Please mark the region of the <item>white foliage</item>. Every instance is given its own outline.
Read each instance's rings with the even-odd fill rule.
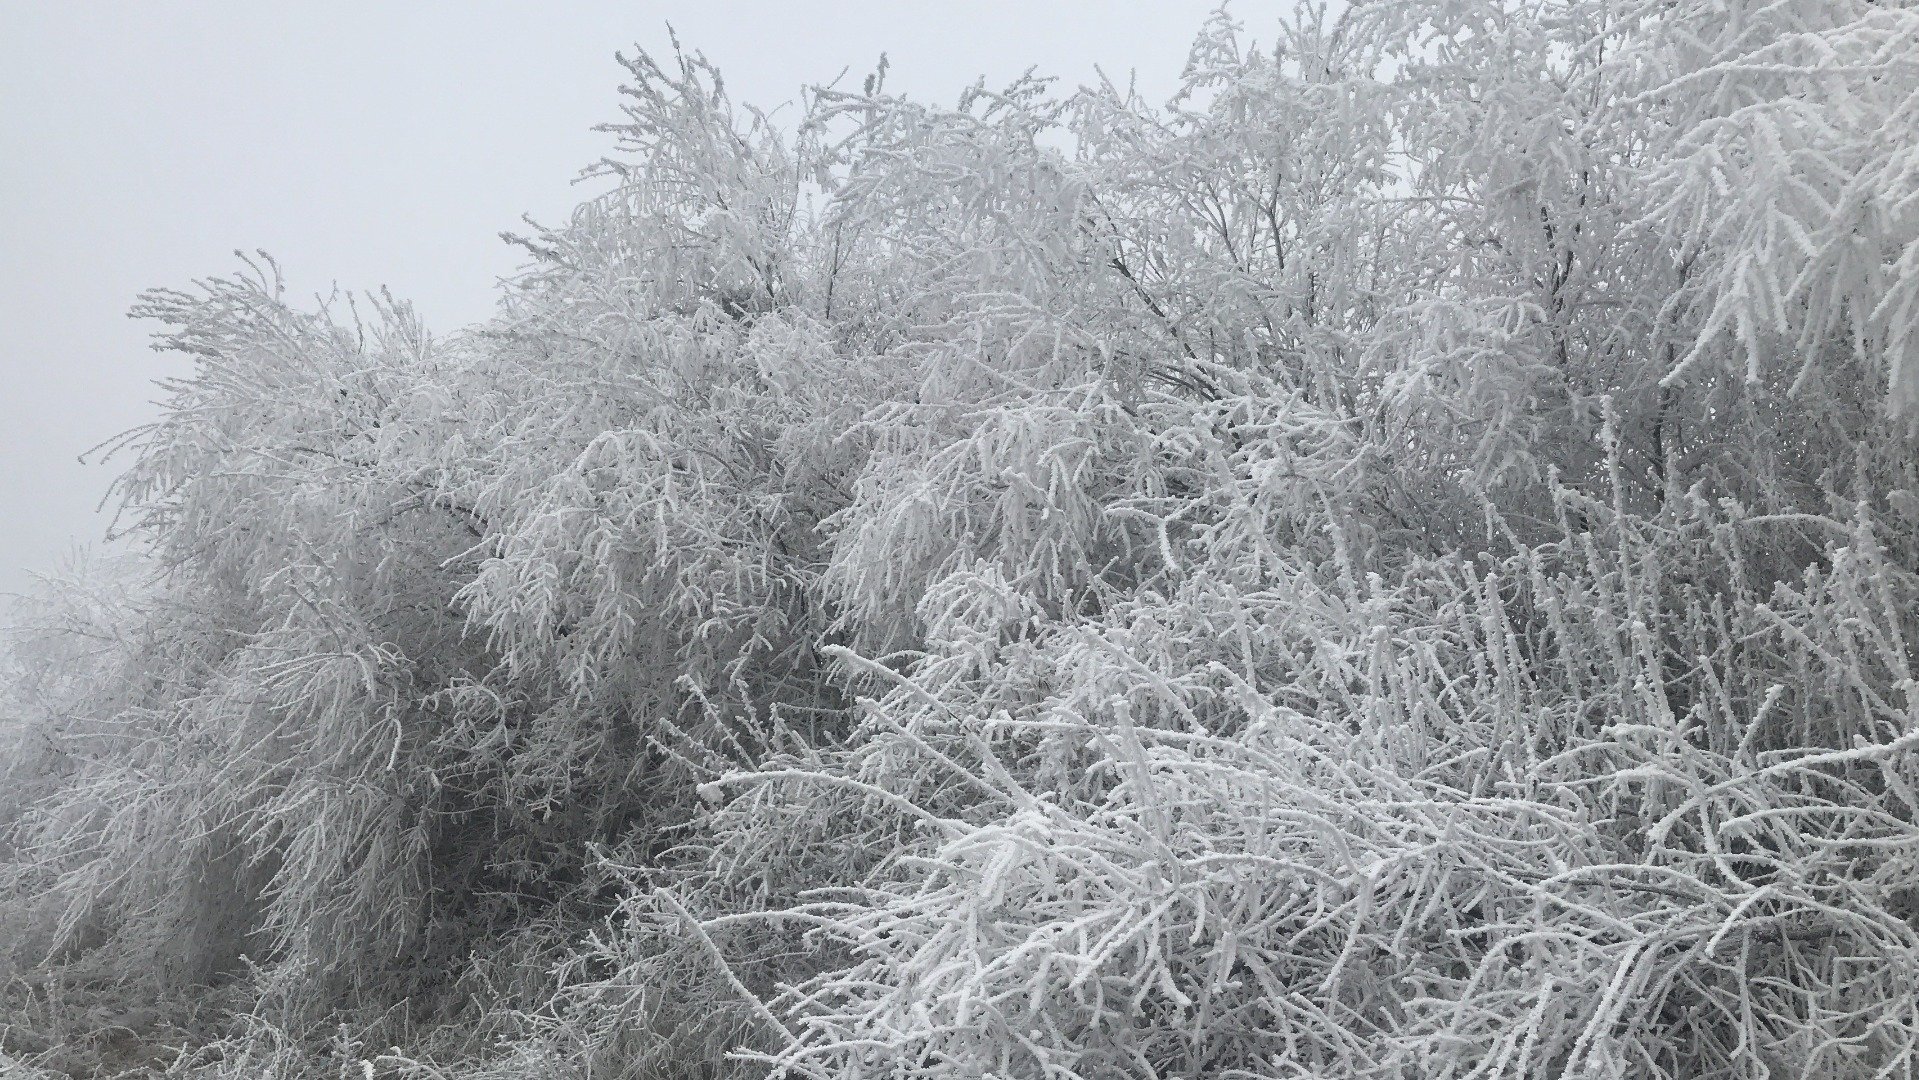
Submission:
[[[16,653],[27,740],[100,751],[68,773],[13,749],[36,779],[11,819],[7,908],[70,968],[84,961],[134,983],[162,956],[179,984],[240,971],[218,934],[246,934],[257,1025],[192,1060],[295,1071],[319,1016],[361,1005],[382,1017],[329,1052],[379,1071],[510,1074],[1091,1077],[1903,1076],[1919,1063],[1919,691],[1911,642],[1918,629],[1919,21],[1910,9],[1855,0],[1642,4],[1620,0],[1414,0],[1302,9],[1261,49],[1223,12],[1201,29],[1176,97],[1162,108],[1112,84],[1063,93],[1034,75],[941,108],[865,87],[814,90],[794,131],[733,105],[698,54],[635,58],[608,193],[520,242],[533,258],[487,324],[434,340],[394,301],[296,311],[270,268],[144,302],[195,370],[175,381],[120,490],[163,575],[140,606],[50,628]],[[456,1034],[385,1053],[360,1048],[433,1014]]]

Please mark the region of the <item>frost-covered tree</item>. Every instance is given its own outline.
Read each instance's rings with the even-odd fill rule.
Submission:
[[[732,104],[698,55],[635,59],[606,194],[521,242],[531,259],[489,323],[437,340],[388,297],[294,307],[269,263],[141,304],[193,368],[170,385],[167,417],[134,437],[121,496],[153,569],[138,597],[73,601],[18,649],[22,796],[9,804],[5,918],[22,927],[15,963],[155,995],[223,982],[245,1019],[177,1066],[230,1076],[366,1068],[511,1076],[1100,1077],[1911,1076],[1919,1058],[1919,240],[1919,11],[1864,1],[1404,0],[1302,10],[1259,47],[1224,13],[1201,30],[1176,96],[1162,107],[1110,83],[1065,94],[1035,76],[938,107],[865,86],[813,90],[793,130]]]

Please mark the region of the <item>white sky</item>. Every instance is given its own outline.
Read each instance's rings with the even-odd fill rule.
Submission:
[[[1070,85],[1093,80],[1096,63],[1117,80],[1134,68],[1149,98],[1170,94],[1190,42],[1215,0],[956,0],[947,3],[881,2],[381,2],[249,0],[0,0],[0,593],[14,591],[105,530],[107,516],[94,511],[118,465],[77,463],[77,454],[154,416],[152,379],[184,370],[183,361],[146,350],[148,328],[123,317],[139,290],[235,271],[234,249],[266,249],[283,265],[296,294],[388,286],[441,332],[486,316],[496,281],[519,261],[497,235],[525,214],[557,223],[580,195],[568,181],[611,147],[591,126],[617,118],[615,50],[666,48],[666,23],[720,66],[733,99],[770,107],[850,66],[855,85],[883,51],[890,55],[889,89],[948,102],[979,74],[1002,83],[1034,64]],[[1231,11],[1262,41],[1289,0],[1236,0]]]

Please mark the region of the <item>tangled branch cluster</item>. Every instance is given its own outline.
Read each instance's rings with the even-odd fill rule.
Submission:
[[[7,669],[0,919],[20,999],[186,1000],[223,986],[223,1020],[177,1039],[179,1075],[966,1077],[1912,1077],[1919,1062],[1919,180],[1919,13],[1867,0],[1398,0],[1302,11],[1260,49],[1223,13],[1201,31],[1174,100],[1159,107],[1108,84],[1063,95],[1036,77],[937,108],[866,86],[812,91],[797,131],[733,105],[699,56],[635,57],[607,193],[534,237],[491,322],[439,340],[390,297],[293,307],[271,263],[142,302],[192,369],[169,384],[166,418],[133,436],[121,497],[147,560],[115,587],[71,586],[22,618]],[[0,1054],[73,1062],[0,1029]]]

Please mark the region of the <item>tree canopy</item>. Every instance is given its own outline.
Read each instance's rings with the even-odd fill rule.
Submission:
[[[128,435],[118,496],[140,559],[94,570],[21,608],[0,692],[0,939],[19,1025],[0,1028],[0,1051],[46,1068],[104,1068],[103,1035],[134,1001],[180,1075],[968,1077],[1901,1077],[1919,1057],[1919,10],[1870,0],[1366,0],[1247,32],[1222,11],[1202,29],[1170,103],[1110,83],[1069,92],[1036,75],[941,106],[895,96],[884,77],[811,91],[795,124],[735,104],[699,53],[631,56],[605,193],[517,242],[529,259],[487,323],[439,337],[386,294],[297,302],[269,258],[138,304],[182,363],[158,423]]]

